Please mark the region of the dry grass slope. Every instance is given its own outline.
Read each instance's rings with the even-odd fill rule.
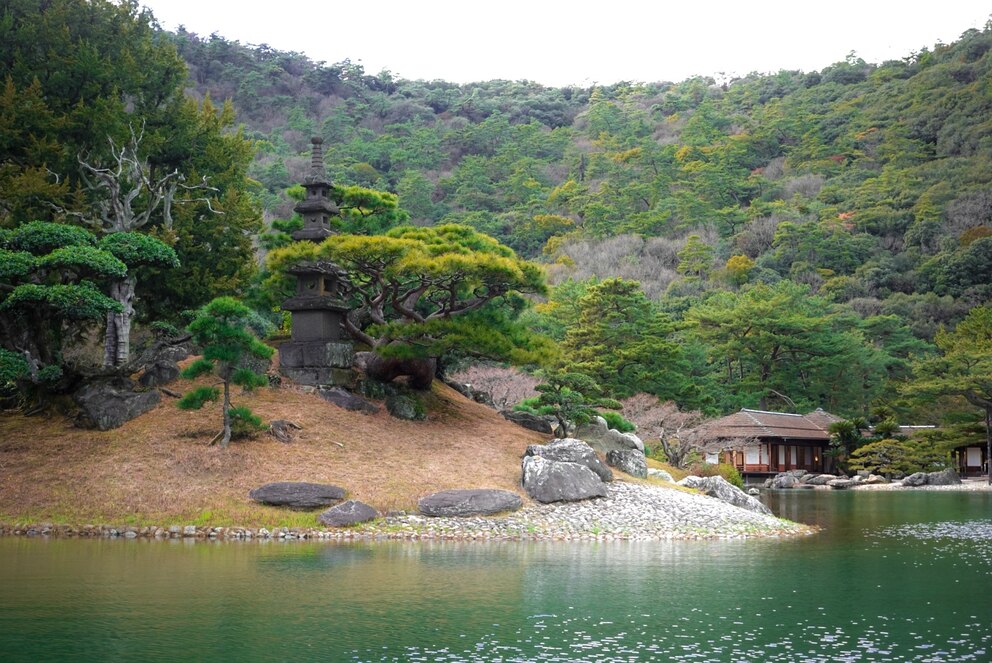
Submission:
[[[494,411],[471,401],[438,382],[425,400],[430,418],[425,422],[399,421],[383,411],[373,416],[347,412],[293,386],[261,390],[236,398],[236,403],[249,406],[266,421],[285,418],[302,426],[291,444],[283,444],[266,434],[233,443],[226,451],[206,444],[218,429],[220,410],[212,404],[197,412],[182,412],[169,397],[151,412],[108,433],[77,429],[66,419],[0,414],[0,521],[19,522],[242,525],[247,526],[315,526],[315,513],[293,513],[252,503],[246,496],[251,488],[272,481],[309,481],[335,484],[347,489],[350,497],[372,504],[382,512],[399,509],[412,510],[420,496],[446,488],[502,488],[523,494],[519,486],[520,458],[528,444],[544,441],[542,436],[508,423]]]

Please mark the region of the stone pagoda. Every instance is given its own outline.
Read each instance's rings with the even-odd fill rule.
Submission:
[[[343,320],[349,309],[341,297],[342,283],[348,276],[338,265],[327,261],[306,261],[296,265],[288,272],[296,277],[297,287],[295,295],[283,303],[282,309],[291,312],[292,338],[279,347],[280,371],[298,384],[349,386],[354,380],[352,369],[353,345],[343,327]],[[303,219],[304,227],[292,234],[293,240],[319,243],[334,233],[330,226],[330,218],[338,212],[337,206],[328,197],[331,185],[324,168],[320,136],[311,139],[312,147],[311,170],[302,183],[307,196],[293,208]]]

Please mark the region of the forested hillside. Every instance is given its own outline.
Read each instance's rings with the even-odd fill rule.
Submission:
[[[174,42],[188,65],[192,93],[232,101],[238,118],[260,150],[250,173],[260,184],[269,220],[289,216],[284,190],[302,178],[311,134],[325,138],[327,168],[335,183],[394,192],[414,224],[463,223],[494,236],[526,257],[547,263],[554,290],[533,316],[531,326],[555,337],[574,358],[598,341],[576,333],[586,305],[589,320],[618,296],[645,297],[640,290],[601,287],[588,298],[591,283],[614,277],[638,281],[647,297],[640,308],[626,301],[628,314],[663,318],[659,339],[669,351],[649,353],[633,362],[618,355],[624,339],[598,339],[601,355],[585,371],[598,375],[617,396],[644,390],[695,408],[723,412],[746,404],[782,409],[822,406],[847,414],[867,414],[874,404],[899,405],[895,386],[909,376],[910,357],[927,353],[940,325],[952,326],[992,294],[992,29],[966,32],[959,41],[876,65],[852,56],[820,72],[784,71],[717,84],[711,79],[559,89],[521,81],[492,81],[466,85],[397,79],[387,72],[370,75],[355,63],[317,64],[306,57],[179,31]],[[645,330],[645,320],[630,320],[631,327]]]
[[[135,1],[19,0],[0,11],[0,394],[76,388],[80,374],[71,357],[81,332],[106,322],[105,366],[126,371],[131,318],[143,329],[181,327],[217,294],[239,296],[278,326],[292,261],[308,257],[329,258],[352,270],[350,336],[382,353],[414,359],[437,358],[443,370],[484,358],[513,363],[540,377],[538,407],[576,415],[642,393],[711,415],[750,406],[798,412],[821,407],[841,415],[930,423],[992,409],[989,385],[971,377],[992,375],[992,332],[984,333],[992,284],[992,26],[897,61],[869,64],[853,55],[820,72],[785,71],[719,83],[709,79],[558,89],[515,80],[460,85],[368,74],[356,63],[318,64],[305,56],[186,32],[165,33]],[[292,211],[310,160],[310,137],[321,136],[342,235],[319,246],[291,244]]]

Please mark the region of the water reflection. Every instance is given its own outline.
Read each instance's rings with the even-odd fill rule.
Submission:
[[[772,497],[777,512],[826,527],[822,534],[799,539],[696,542],[536,543],[409,543],[335,544],[225,543],[186,545],[157,542],[0,539],[0,660],[173,660],[188,657],[204,660],[509,661],[991,661],[992,528],[989,495],[799,493]]]

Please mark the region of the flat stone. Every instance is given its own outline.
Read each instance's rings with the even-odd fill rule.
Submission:
[[[586,466],[604,481],[612,481],[613,474],[609,467],[604,463],[590,446],[581,440],[570,438],[560,438],[543,445],[529,445],[524,456],[540,456],[551,461],[562,462],[571,462]]]
[[[327,388],[319,388],[317,392],[322,399],[337,406],[347,410],[361,412],[365,414],[374,414],[380,411],[380,407],[363,398],[352,393],[341,387],[331,387]]]
[[[492,489],[454,489],[437,492],[420,499],[418,503],[418,511],[424,515],[434,517],[452,516],[457,517],[466,517],[486,515],[519,510],[524,503],[518,494],[509,491]]]
[[[378,512],[371,506],[356,500],[349,500],[330,508],[320,514],[317,519],[322,525],[333,527],[343,527],[372,520],[378,516]]]
[[[294,509],[309,509],[332,505],[342,500],[345,495],[345,489],[332,485],[301,482],[273,482],[254,489],[249,492],[249,497],[254,501],[273,506],[282,506]]]
[[[849,488],[858,484],[859,483],[851,479],[844,479],[836,478],[829,481],[826,485],[834,489],[845,489]]]
[[[505,410],[500,413],[505,419],[527,429],[541,433],[550,435],[554,433],[555,427],[555,423],[552,418],[518,411]]]

